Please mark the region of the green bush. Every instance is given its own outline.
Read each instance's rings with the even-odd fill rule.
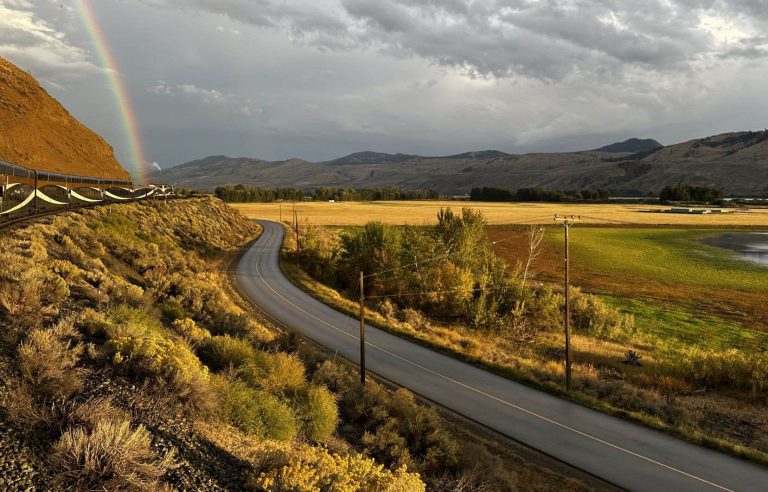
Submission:
[[[634,332],[634,319],[630,316],[624,315],[595,296],[584,294],[578,289],[572,289],[571,314],[574,331],[591,336],[604,339],[629,339]]]
[[[107,318],[114,326],[108,334],[109,338],[114,338],[122,336],[164,336],[168,334],[168,330],[163,326],[159,320],[151,315],[147,310],[143,308],[121,304],[110,308],[107,312]]]
[[[161,307],[161,311],[163,316],[167,319],[172,322],[179,319],[185,318],[186,314],[183,306],[177,301],[172,300],[164,303]]]
[[[241,378],[253,386],[262,388],[272,393],[279,393],[299,390],[306,384],[305,369],[302,361],[295,355],[282,352],[272,354],[262,352],[252,358],[238,371]]]
[[[231,367],[240,367],[256,358],[257,352],[249,342],[241,339],[232,337],[228,335],[209,338],[199,345],[199,351],[200,357],[212,370],[221,370]]]
[[[268,394],[262,392],[260,395],[261,399],[260,404],[262,413],[262,417],[266,428],[266,437],[286,441],[292,440],[297,435],[298,427],[294,414],[290,407],[280,401],[276,398]]]
[[[252,388],[241,381],[221,376],[217,378],[216,387],[221,399],[221,416],[228,423],[237,427],[243,431],[250,434],[282,440],[291,440],[296,436],[298,429],[297,423],[294,415],[290,408],[268,393]]]
[[[304,433],[309,439],[316,441],[326,441],[334,432],[339,420],[339,416],[336,398],[327,388],[320,386],[309,386],[300,400],[300,404],[297,413],[299,413]]]

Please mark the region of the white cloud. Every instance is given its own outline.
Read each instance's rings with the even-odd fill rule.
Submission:
[[[244,24],[286,31],[296,42],[330,50],[355,50],[371,48],[394,57],[420,57],[470,76],[506,78],[524,76],[550,81],[563,79],[571,74],[588,71],[620,76],[628,66],[652,72],[673,73],[685,72],[723,58],[757,57],[762,51],[729,49],[765,32],[768,22],[768,9],[758,0],[650,0],[642,2],[611,0],[552,1],[526,0],[462,0],[414,2],[410,0],[326,0],[311,2],[281,2],[274,0],[143,0],[152,4],[219,13]]]
[[[147,89],[148,92],[155,94],[164,96],[177,97],[203,105],[219,107],[249,117],[255,114],[261,113],[262,109],[253,105],[250,99],[230,94],[225,94],[215,89],[209,89],[198,87],[193,84],[170,84],[164,81],[157,81],[157,83]]]
[[[93,64],[87,51],[71,43],[66,34],[38,16],[36,12],[36,6],[26,0],[1,0],[0,5],[0,53],[13,61],[22,68],[30,70],[34,75],[53,86],[60,87],[87,74],[99,72],[100,68]]]

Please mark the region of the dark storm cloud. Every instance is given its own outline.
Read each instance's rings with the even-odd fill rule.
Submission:
[[[420,57],[440,65],[458,69],[472,76],[510,77],[520,75],[548,80],[561,79],[576,72],[621,73],[631,66],[661,72],[690,70],[701,59],[731,57],[759,57],[764,50],[759,47],[720,47],[714,36],[701,27],[703,16],[721,13],[739,17],[741,22],[758,26],[768,17],[765,1],[756,0],[650,0],[641,2],[612,0],[544,1],[509,0],[444,1],[382,0],[344,0],[306,3],[263,0],[145,0],[154,3],[224,14],[238,21],[262,27],[285,29],[301,42],[332,50],[374,48],[393,57]],[[735,40],[735,44],[745,44],[746,40]]]
[[[359,150],[445,155],[489,147],[507,151],[548,151],[593,148],[628,137],[651,137],[669,143],[726,131],[763,128],[768,108],[763,89],[768,75],[768,10],[763,0],[105,0],[89,0],[119,65],[117,71],[130,95],[150,159],[166,166],[212,154],[244,155],[272,159],[295,157],[323,160]],[[130,155],[108,85],[106,73],[72,0],[0,0],[0,53],[33,72],[80,119],[106,137],[123,159]]]

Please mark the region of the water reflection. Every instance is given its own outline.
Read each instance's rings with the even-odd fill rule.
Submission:
[[[721,235],[703,239],[709,245],[726,248],[737,252],[745,259],[768,267],[768,233],[727,233]]]

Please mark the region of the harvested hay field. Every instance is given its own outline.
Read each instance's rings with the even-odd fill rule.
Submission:
[[[695,215],[663,213],[669,206],[638,204],[583,204],[561,203],[501,203],[446,201],[389,201],[385,202],[300,202],[295,205],[301,221],[318,225],[357,226],[376,219],[394,225],[408,224],[413,225],[434,224],[440,207],[457,209],[469,207],[482,211],[490,224],[551,224],[555,214],[581,215],[585,223],[592,224],[640,225],[714,227],[768,227],[768,209],[740,209],[731,213],[707,215]],[[279,220],[281,207],[283,221],[290,221],[293,204],[289,202],[277,203],[263,203],[230,204],[248,217],[256,219]]]

